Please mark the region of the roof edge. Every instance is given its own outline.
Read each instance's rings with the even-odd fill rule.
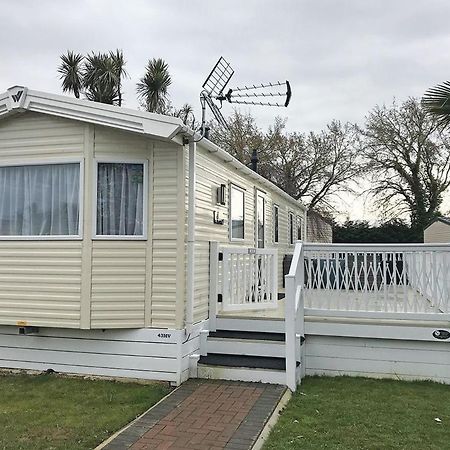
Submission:
[[[0,117],[26,111],[42,113],[120,129],[146,135],[167,139],[172,139],[183,127],[183,122],[179,118],[114,106],[101,103],[31,90],[23,86],[15,86],[10,88],[4,93],[0,94]]]
[[[193,130],[185,125],[180,118],[115,106],[66,96],[31,90],[24,86],[12,86],[5,92],[0,94],[0,120],[13,114],[29,111],[51,115],[114,128],[174,142],[179,141],[181,134],[187,135],[196,140],[200,146],[205,148],[211,153],[215,153],[223,160],[254,180],[256,180],[285,199],[306,211],[307,207],[301,202],[292,197],[272,182],[252,170],[217,145],[201,136]]]
[[[447,225],[450,225],[450,218],[442,216],[438,216],[440,217],[437,217],[424,228],[424,230],[426,230],[432,225],[437,222],[441,222]]]

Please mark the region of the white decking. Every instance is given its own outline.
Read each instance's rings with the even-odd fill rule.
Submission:
[[[213,331],[228,330],[244,334],[250,332],[283,334],[286,385],[294,391],[303,374],[337,374],[383,376],[409,379],[414,378],[450,382],[447,372],[450,362],[448,350],[450,335],[450,251],[450,245],[368,245],[313,244],[297,242],[289,272],[285,277],[285,298],[276,302],[276,307],[269,307],[266,300],[275,298],[276,290],[269,292],[265,287],[272,280],[278,280],[277,272],[262,270],[268,267],[258,258],[249,258],[243,263],[235,255],[236,251],[222,252],[223,260],[219,257],[221,250],[212,255],[213,266],[210,298],[219,300],[210,304],[209,328]],[[239,253],[254,255],[254,248]],[[232,305],[224,301],[233,297]],[[245,289],[248,283],[252,289]]]

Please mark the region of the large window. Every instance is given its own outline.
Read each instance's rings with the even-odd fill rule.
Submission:
[[[279,209],[278,205],[274,205],[273,208],[273,237],[274,243],[278,243],[279,241]]]
[[[236,186],[231,185],[230,190],[230,214],[231,218],[230,223],[230,234],[231,240],[241,239],[240,240],[244,239],[244,222],[245,196],[244,191]]]
[[[79,234],[80,210],[80,163],[66,163],[62,164],[28,165],[0,167],[0,236],[19,237],[72,236],[76,238]]]
[[[145,216],[144,211],[145,181],[145,163],[130,163],[98,162],[97,167],[97,207],[96,236],[144,237],[144,222]]]

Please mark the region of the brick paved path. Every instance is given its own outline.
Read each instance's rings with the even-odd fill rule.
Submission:
[[[217,450],[221,449],[236,450],[250,450],[285,391],[285,387],[258,383],[251,383],[211,380],[189,380],[160,403],[139,418],[103,448],[107,450],[129,449],[134,450],[153,449],[164,450],[168,449],[179,450]]]

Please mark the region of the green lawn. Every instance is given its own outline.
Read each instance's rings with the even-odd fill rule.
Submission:
[[[1,374],[0,379],[0,450],[37,449],[63,449],[68,450],[93,448],[109,436],[162,398],[170,390],[167,385],[160,383],[149,384],[127,383],[99,380],[88,380],[77,378],[70,378],[57,375],[9,375]]]
[[[381,449],[402,449],[415,450],[450,449],[450,386],[427,382],[410,382],[343,377],[332,378],[310,377],[305,379],[282,413],[263,450],[276,449],[340,449],[344,450]],[[441,419],[440,424],[435,418]]]

